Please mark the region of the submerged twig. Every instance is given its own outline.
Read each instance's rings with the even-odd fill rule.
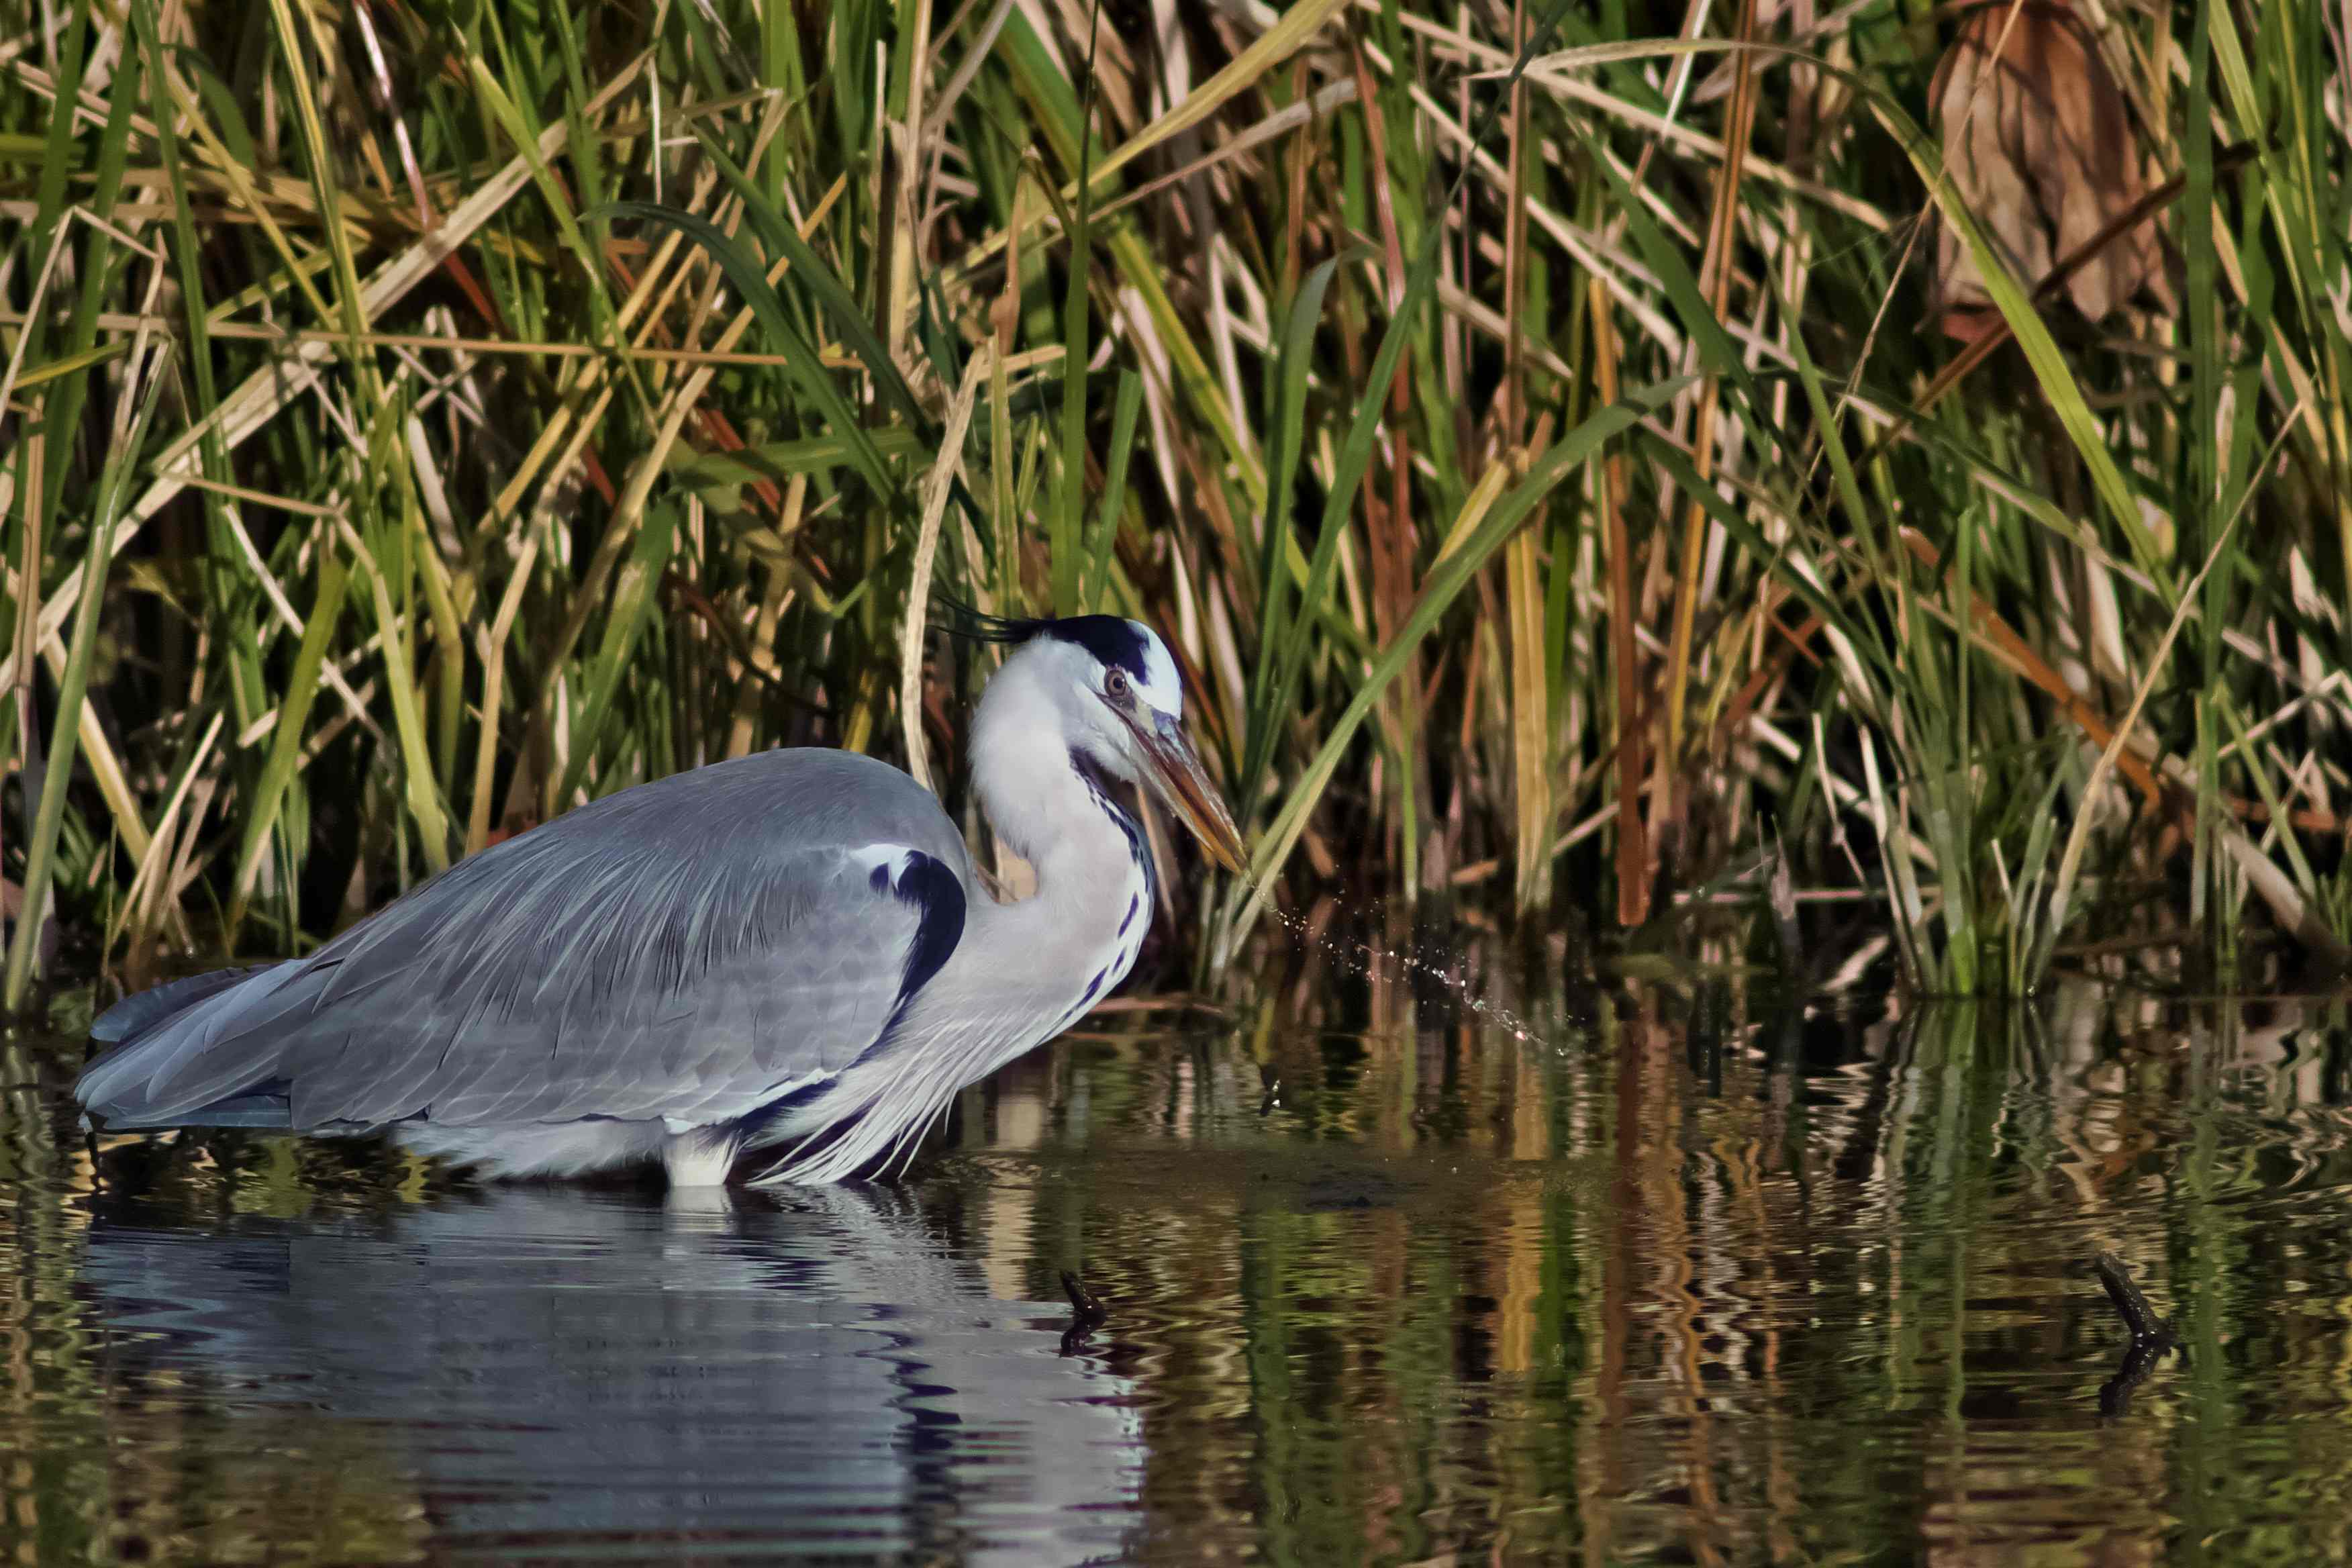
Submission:
[[[2094,1267],[2109,1298],[2136,1342],[2160,1342],[2166,1349],[2178,1345],[2177,1336],[2168,1322],[2157,1315],[2147,1300],[2130,1277],[2125,1263],[2113,1252],[2102,1251],[2094,1258]]]
[[[1061,1354],[1071,1355],[1084,1348],[1092,1332],[1108,1320],[1108,1309],[1102,1300],[1090,1292],[1074,1271],[1065,1269],[1060,1272],[1060,1280],[1072,1307],[1073,1319],[1061,1342]]]
[[[2098,1390],[2102,1415],[2113,1417],[2126,1414],[2133,1394],[2165,1354],[2180,1349],[2178,1334],[2167,1321],[2159,1317],[2132,1279],[2120,1257],[2104,1250],[2095,1256],[2092,1266],[2131,1337],[2131,1343],[2116,1371]]]

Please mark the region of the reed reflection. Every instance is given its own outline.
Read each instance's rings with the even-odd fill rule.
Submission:
[[[1706,977],[1571,998],[1506,994],[1543,1036],[1530,1043],[1391,986],[1295,987],[1213,1040],[1084,1040],[973,1100],[967,1157],[1034,1195],[1024,1242],[1076,1254],[1119,1310],[1113,1333],[1139,1370],[1150,1540],[1299,1561],[1754,1562],[1852,1553],[2006,1562],[2017,1551],[2158,1561],[2180,1546],[2192,1516],[2224,1541],[2283,1530],[2324,1553],[2349,1546],[2338,1512],[2295,1503],[2352,1482],[2344,1280],[2352,1248],[2321,1215],[2352,1191],[2340,1010],[2327,1002],[2211,1005],[2073,985],[2030,1005],[1827,1005]],[[2111,1250],[2168,1304],[2190,1353],[2147,1369],[2120,1411],[2111,1384],[2129,1345],[2087,1264]],[[2252,1365],[2303,1368],[2295,1382],[2241,1375]],[[1018,1150],[993,1141],[992,1114],[1021,1131]]]

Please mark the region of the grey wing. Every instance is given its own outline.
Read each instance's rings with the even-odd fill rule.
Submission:
[[[308,958],[257,972],[169,1013],[139,997],[100,1024],[125,1042],[85,1074],[78,1097],[117,1126],[228,1121],[302,1128],[371,1126],[415,1119],[459,1127],[601,1118],[707,1124],[742,1116],[839,1074],[877,1044],[961,938],[971,872],[961,840],[929,793],[887,765],[835,752],[778,752],[736,760],[614,795],[466,861]]]

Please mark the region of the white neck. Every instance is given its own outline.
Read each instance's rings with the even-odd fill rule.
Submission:
[[[1071,739],[1046,684],[1052,653],[1024,646],[991,680],[975,716],[971,749],[975,786],[982,807],[997,835],[1036,869],[1036,892],[1018,902],[1000,904],[977,887],[968,888],[962,936],[939,973],[923,988],[891,1051],[845,1081],[828,1115],[837,1118],[860,1106],[887,1106],[811,1161],[792,1166],[796,1180],[836,1180],[877,1156],[946,1102],[954,1092],[1066,1028],[1125,978],[1153,916],[1150,884],[1120,819],[1108,811],[1071,758]],[[779,1127],[779,1134],[813,1129]]]
[[[1013,904],[983,903],[967,912],[967,934],[955,958],[989,963],[1004,986],[1040,998],[1081,990],[1097,971],[1142,882],[1128,833],[1077,770],[1060,710],[1039,677],[1045,662],[1025,647],[1008,661],[988,686],[976,714],[971,748],[975,787],[982,811],[1001,840],[1035,869],[1035,895]],[[1143,907],[1129,923],[1128,937],[1138,938],[1151,911]]]

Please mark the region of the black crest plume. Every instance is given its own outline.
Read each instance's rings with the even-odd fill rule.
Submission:
[[[1146,653],[1148,637],[1135,622],[1116,616],[1092,615],[1054,618],[1020,618],[992,616],[943,595],[936,602],[935,619],[949,635],[968,640],[1013,645],[1025,643],[1040,636],[1082,647],[1106,668],[1117,666],[1139,681],[1150,679]]]
[[[1048,619],[997,616],[980,610],[975,605],[941,593],[934,596],[931,622],[947,635],[967,641],[1015,645],[1026,642],[1055,624]]]

